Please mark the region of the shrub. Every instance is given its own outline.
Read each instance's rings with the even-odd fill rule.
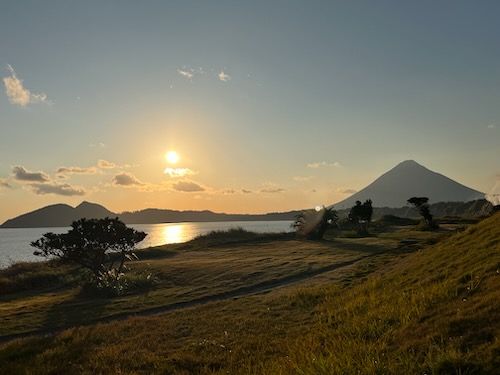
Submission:
[[[38,250],[33,254],[49,258],[56,257],[78,265],[92,272],[97,282],[104,274],[117,276],[122,273],[125,260],[135,256],[132,252],[136,244],[140,242],[146,237],[146,233],[129,228],[117,218],[89,219],[83,218],[72,223],[72,228],[66,233],[61,234],[47,233],[41,238],[30,244]],[[119,265],[115,268],[114,264],[118,260]]]

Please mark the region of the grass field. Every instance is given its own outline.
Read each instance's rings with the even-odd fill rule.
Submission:
[[[288,234],[260,235],[244,233],[215,233],[188,243],[161,247],[139,252],[140,261],[130,263],[132,273],[151,273],[158,282],[152,287],[111,298],[95,297],[82,292],[76,283],[78,271],[49,265],[18,265],[18,272],[0,271],[0,287],[6,286],[0,298],[0,335],[5,340],[0,346],[1,374],[207,374],[493,374],[500,367],[500,216],[496,215],[464,230],[449,222],[436,232],[417,232],[412,225],[375,225],[369,237],[359,237],[349,232],[331,232],[324,241],[302,241]],[[6,340],[21,334],[28,337]]]

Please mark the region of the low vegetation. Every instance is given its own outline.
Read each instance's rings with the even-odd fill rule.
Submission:
[[[306,210],[297,215],[293,224],[292,224],[298,236],[312,240],[322,240],[329,227],[336,226],[338,218],[337,212],[332,208],[320,207],[319,206],[314,209]]]
[[[75,284],[79,277],[78,272],[75,267],[65,266],[56,261],[49,262],[23,262],[17,263],[4,270],[0,270],[0,296],[36,289],[41,290],[49,288],[58,288]]]
[[[435,231],[421,232],[391,216],[385,223],[373,223],[369,237],[350,237],[336,231],[326,233],[323,241],[307,241],[284,235],[253,236],[238,230],[230,234],[215,233],[188,243],[165,246],[139,252],[140,260],[129,264],[132,274],[150,273],[156,282],[130,293],[110,298],[87,296],[69,275],[73,271],[57,268],[58,277],[32,290],[17,289],[0,297],[0,336],[25,333],[28,337],[7,341],[0,346],[0,359],[3,374],[91,374],[98,373],[151,374],[494,374],[500,365],[500,218],[498,214],[477,224],[447,223]],[[11,278],[13,284],[22,283],[11,268],[0,272],[0,281]],[[33,335],[60,328],[67,328],[48,336]],[[51,269],[49,265],[36,265],[41,275]],[[140,315],[123,319],[134,312]]]

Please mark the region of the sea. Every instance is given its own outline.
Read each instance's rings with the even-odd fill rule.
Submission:
[[[242,228],[249,231],[260,233],[273,233],[290,232],[292,221],[232,221],[230,222],[191,222],[175,223],[153,224],[128,224],[128,226],[140,231],[146,232],[147,236],[142,242],[137,245],[137,248],[144,248],[168,244],[188,242],[196,237],[210,232],[216,230],[227,230],[233,228]],[[0,268],[5,268],[14,263],[29,261],[40,261],[46,259],[39,256],[35,256],[33,253],[36,249],[29,244],[42,237],[45,233],[50,232],[58,234],[67,232],[71,227],[51,227],[49,228],[0,228]]]

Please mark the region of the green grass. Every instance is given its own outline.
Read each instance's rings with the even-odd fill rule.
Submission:
[[[0,305],[1,335],[24,332],[45,328],[91,323],[114,314],[136,311],[223,293],[234,289],[302,276],[294,283],[284,283],[264,292],[227,300],[211,302],[155,316],[130,318],[125,320],[68,329],[53,336],[24,338],[0,345],[0,361],[4,374],[85,374],[104,373],[139,374],[417,374],[494,374],[500,364],[500,216],[496,215],[459,232],[455,231],[452,223],[434,232],[415,231],[412,226],[378,226],[366,238],[333,238],[339,234],[331,232],[323,242],[300,241],[286,235],[241,237],[219,235],[188,243],[154,248],[152,257],[130,264],[133,272],[152,272],[159,281],[153,288],[110,299],[83,297],[77,287],[66,286],[58,290],[38,290],[18,292],[3,296]],[[410,246],[401,246],[401,240],[416,237],[420,242]],[[337,269],[328,267],[336,264],[346,265]]]
[[[0,271],[0,297],[6,295],[28,290],[39,289],[37,290],[58,287],[74,284],[80,278],[80,272],[74,267],[63,266],[59,261],[52,261],[50,262],[21,262],[13,265],[6,269]]]

